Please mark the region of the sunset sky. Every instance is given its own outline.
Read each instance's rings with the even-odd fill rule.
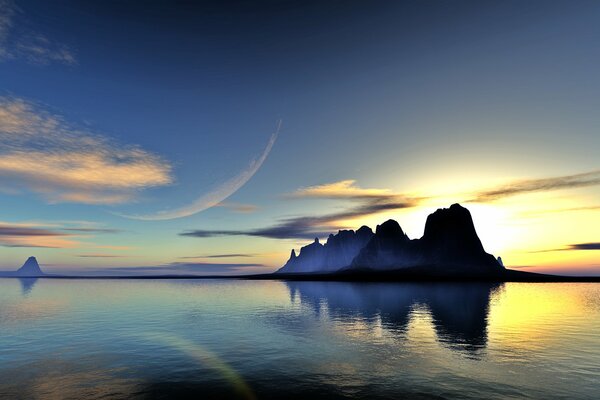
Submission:
[[[458,201],[470,210],[486,251],[502,257],[507,267],[530,271],[600,276],[600,1],[418,1],[205,1],[194,5],[164,1],[131,2],[33,1],[0,0],[0,270],[14,270],[33,254],[48,273],[107,274],[191,273],[200,274],[231,274],[273,271],[286,261],[291,250],[343,228],[374,227],[389,218],[396,219],[411,238],[421,237],[427,214]]]

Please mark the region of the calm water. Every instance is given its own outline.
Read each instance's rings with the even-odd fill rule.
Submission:
[[[597,398],[600,390],[600,284],[541,284],[511,283],[500,285],[476,284],[371,284],[261,281],[33,280],[0,279],[0,398],[48,399],[119,398],[291,398]]]

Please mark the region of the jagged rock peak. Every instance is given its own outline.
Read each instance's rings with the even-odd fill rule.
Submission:
[[[379,236],[403,236],[404,232],[398,222],[392,219],[389,219],[382,224],[377,226],[375,234]]]
[[[365,225],[362,225],[356,232],[356,234],[361,235],[366,235],[364,234],[372,235],[373,233],[372,229],[369,227]]]
[[[333,234],[329,235],[325,244],[321,244],[317,238],[310,244],[301,248],[299,253],[296,258],[292,255],[285,265],[278,272],[304,272],[327,271],[334,271],[350,265],[353,259],[372,237],[373,233],[369,227],[361,227],[358,231],[350,230],[339,230],[337,234]]]
[[[423,238],[426,239],[439,239],[439,235],[457,234],[470,236],[473,238],[477,238],[471,214],[468,209],[464,208],[460,204],[456,203],[447,208],[442,208],[438,209],[427,217]]]
[[[28,258],[21,268],[18,269],[16,273],[17,276],[34,277],[44,275],[40,268],[36,258],[32,256]]]
[[[295,259],[296,257],[295,249],[292,249],[291,252],[290,259]]]

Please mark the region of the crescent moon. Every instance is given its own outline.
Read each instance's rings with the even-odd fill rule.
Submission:
[[[166,220],[180,218],[195,214],[215,206],[222,202],[246,184],[260,168],[269,154],[278,136],[281,125],[281,120],[279,120],[275,131],[271,136],[265,148],[260,157],[252,159],[247,167],[235,176],[229,179],[218,186],[212,191],[203,195],[188,205],[172,210],[167,210],[145,215],[120,215],[127,218],[142,220]]]

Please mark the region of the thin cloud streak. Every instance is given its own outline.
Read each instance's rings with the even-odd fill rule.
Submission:
[[[569,246],[569,250],[600,250],[600,242],[593,242],[591,243],[586,243],[572,244]]]
[[[220,236],[234,236],[239,235],[264,237],[274,239],[309,239],[317,237],[324,237],[333,231],[344,228],[338,221],[371,215],[386,211],[396,210],[414,207],[418,204],[418,199],[407,199],[389,203],[376,199],[340,212],[323,215],[314,217],[304,216],[282,219],[279,224],[272,226],[263,228],[248,230],[192,230],[180,233],[180,236],[202,238]]]
[[[122,230],[109,228],[91,228],[83,227],[81,228],[62,228],[63,231],[71,232],[84,233],[107,234],[111,234],[124,232]]]
[[[544,215],[556,213],[576,212],[583,211],[600,211],[600,205],[595,205],[593,206],[584,206],[578,207],[562,208],[546,210],[530,211],[522,213],[523,216],[531,216]]]
[[[277,121],[277,126],[275,131],[271,136],[263,152],[259,157],[252,160],[247,167],[238,174],[221,184],[212,191],[203,195],[192,203],[186,206],[171,210],[160,211],[154,214],[140,215],[135,215],[117,214],[127,218],[142,220],[166,220],[185,217],[195,214],[218,205],[228,198],[248,182],[260,168],[269,154],[278,136],[281,126],[281,121]]]
[[[256,263],[215,263],[189,262],[174,262],[165,265],[147,266],[115,267],[104,268],[93,271],[95,274],[116,275],[197,275],[215,274],[220,275],[243,273],[257,273],[268,268],[265,265]]]
[[[79,254],[75,256],[77,257],[84,258],[127,258],[131,256],[122,255],[104,254]]]
[[[69,65],[73,65],[77,64],[77,60],[72,50],[64,44],[55,42],[51,40],[40,32],[24,29],[23,18],[22,12],[12,0],[0,0],[0,61],[19,60],[24,60],[32,64],[44,65],[52,63],[57,63]]]
[[[73,236],[69,234],[55,230],[38,227],[34,227],[29,224],[12,224],[0,222],[0,246],[9,247],[66,248],[72,248],[78,245],[77,241],[72,240]]]
[[[515,181],[491,190],[479,191],[470,202],[490,202],[517,195],[524,194],[574,188],[586,187],[600,185],[600,171],[597,170],[589,172],[571,175],[538,179],[521,180]]]
[[[119,230],[104,228],[78,227],[64,227],[55,223],[49,224],[41,222],[37,223],[29,222],[13,223],[0,221],[0,246],[11,247],[64,248],[76,248],[82,244],[77,239],[88,237],[92,234],[108,234],[120,232]],[[113,246],[91,246],[96,248],[111,247]]]
[[[258,206],[251,204],[236,203],[228,202],[222,202],[214,206],[217,207],[221,207],[232,210],[233,211],[237,213],[247,214],[250,213],[256,212],[259,208]]]
[[[257,254],[237,253],[233,253],[229,254],[214,254],[206,255],[192,256],[188,256],[178,257],[181,259],[196,259],[217,258],[249,258],[257,256],[255,255]]]
[[[583,243],[571,244],[566,247],[562,248],[550,249],[534,251],[530,253],[543,253],[547,252],[570,251],[589,251],[600,250],[600,242],[586,242],[588,243]]]
[[[344,180],[336,182],[312,186],[301,188],[292,193],[285,195],[285,197],[292,198],[311,198],[334,199],[354,199],[358,200],[381,199],[389,199],[398,196],[388,189],[366,188],[362,188],[356,185],[356,180]]]

